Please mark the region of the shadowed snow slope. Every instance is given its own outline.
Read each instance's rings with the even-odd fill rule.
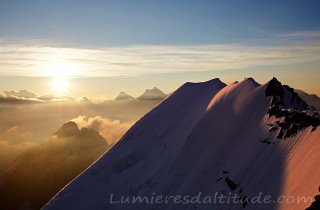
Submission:
[[[320,159],[319,151],[320,147],[319,139],[320,133],[316,128],[319,120],[319,114],[313,111],[312,116],[302,116],[311,118],[315,123],[310,126],[296,132],[286,139],[278,138],[280,132],[287,132],[290,128],[276,126],[283,120],[296,119],[290,115],[280,118],[267,113],[271,108],[275,109],[273,101],[279,98],[276,94],[266,96],[267,87],[273,91],[275,82],[270,82],[262,86],[255,82],[251,77],[239,83],[234,83],[227,86],[217,79],[202,83],[186,83],[177,90],[135,124],[122,138],[119,142],[94,164],[63,189],[43,208],[45,209],[184,209],[302,209],[310,205],[312,201],[288,204],[275,202],[261,203],[254,202],[254,198],[260,195],[261,199],[267,196],[271,196],[271,200],[275,200],[280,196],[313,196],[317,194],[317,187],[320,182],[320,177],[315,175],[320,173],[319,167],[314,167]],[[283,87],[279,82],[282,91],[284,104],[278,110],[295,107],[288,98],[294,96],[287,87]],[[167,202],[156,203],[150,204],[152,196],[183,196],[180,203],[173,202],[173,198]],[[110,203],[110,198],[114,201],[121,201],[121,197],[132,199],[136,196],[145,196],[150,202],[122,203]],[[220,203],[215,199],[215,195],[236,196],[236,202],[226,202]],[[200,201],[192,202],[191,198],[200,194]],[[203,199],[207,196],[212,197],[205,202]],[[296,127],[301,125],[295,121]],[[287,112],[296,114],[291,110]]]

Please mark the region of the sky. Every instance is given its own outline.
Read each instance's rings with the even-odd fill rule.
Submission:
[[[122,90],[136,97],[147,88],[158,87],[168,94],[187,81],[205,81],[219,76],[223,82],[229,83],[248,77],[254,77],[258,82],[265,83],[274,76],[284,83],[311,93],[320,94],[320,2],[316,0],[267,1],[229,0],[220,1],[214,0],[134,0],[109,1],[105,0],[53,0],[0,0],[0,90],[15,90],[26,89],[39,94],[67,94],[75,96],[84,96],[113,98]]]

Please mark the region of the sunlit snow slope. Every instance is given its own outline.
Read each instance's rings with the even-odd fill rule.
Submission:
[[[123,136],[121,140],[94,164],[68,185],[45,206],[45,210],[80,209],[237,209],[304,209],[310,205],[312,201],[304,202],[275,202],[261,203],[254,202],[254,198],[269,196],[275,201],[281,196],[315,196],[320,182],[320,168],[318,164],[320,160],[320,144],[319,113],[311,109],[288,87],[273,79],[265,85],[258,84],[251,77],[239,83],[236,82],[227,86],[217,79],[202,83],[186,83],[141,119]],[[212,196],[211,203],[195,202],[186,204],[176,203],[171,200],[157,204],[143,203],[110,203],[110,195],[115,202],[123,197],[144,196],[149,197],[158,195],[167,196],[196,196],[200,194],[202,199],[207,196]],[[215,195],[238,196],[238,202],[217,202],[213,197]]]

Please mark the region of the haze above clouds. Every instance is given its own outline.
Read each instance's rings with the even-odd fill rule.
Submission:
[[[55,99],[51,100],[40,101],[39,97],[33,98],[28,98],[28,96],[33,97],[37,95],[26,90],[17,92],[12,91],[8,91],[0,97],[0,165],[3,166],[7,165],[19,155],[28,150],[46,142],[50,135],[54,133],[61,125],[68,121],[75,121],[80,128],[88,128],[97,131],[105,140],[107,145],[111,145],[117,141],[129,128],[132,124],[162,100],[126,100],[115,101],[111,100],[98,104],[94,104],[87,99],[83,100],[65,99],[61,101]]]
[[[97,104],[93,103],[85,97],[81,100],[67,99],[60,101],[55,99],[51,100],[40,101],[38,96],[28,91],[6,91],[0,98],[0,169],[0,207],[6,209],[15,209],[24,208],[39,209],[64,186],[97,159],[127,131],[133,123],[159,103],[163,99],[151,100],[126,99],[118,100],[110,100]],[[15,194],[14,198],[10,198],[11,194]]]

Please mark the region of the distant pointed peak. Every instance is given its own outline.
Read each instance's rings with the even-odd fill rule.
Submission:
[[[120,92],[119,95],[114,99],[117,100],[125,100],[134,99],[134,97],[133,97],[128,94],[124,92]]]
[[[76,123],[72,121],[69,121],[65,123],[65,125],[64,123],[62,127],[76,127],[78,130],[78,127]]]
[[[121,95],[130,96],[130,95],[124,92],[120,92],[119,95]]]
[[[152,92],[150,91],[155,92],[156,92],[164,94],[161,90],[156,87],[151,88],[153,89],[146,89],[145,93],[146,92],[149,92],[147,91]]]
[[[90,99],[85,96],[84,96],[80,98],[76,98],[77,101],[79,102],[88,103],[92,103]]]
[[[79,130],[78,126],[75,122],[71,121],[69,121],[67,122],[61,126],[62,127],[58,129],[54,134],[60,137],[61,136],[62,136],[66,137],[71,136],[78,132]]]
[[[155,92],[159,92],[160,94],[160,91],[163,95],[164,94],[159,88],[155,87],[151,88],[153,89],[146,89],[145,92],[151,92],[151,91]]]
[[[157,100],[164,99],[166,97],[166,93],[165,95],[161,90],[156,87],[151,88],[153,89],[146,89],[142,95],[137,98],[137,99],[144,100]]]

